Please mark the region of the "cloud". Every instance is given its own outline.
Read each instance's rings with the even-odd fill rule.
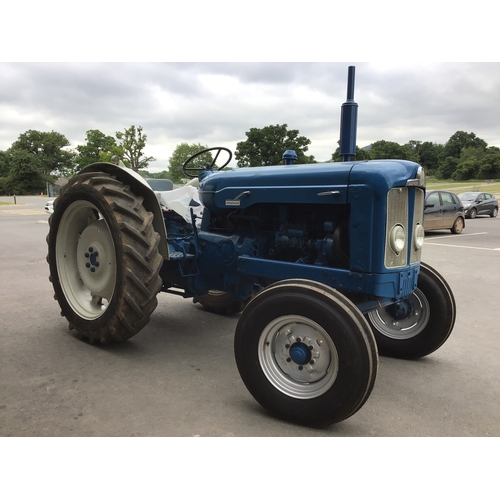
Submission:
[[[336,147],[339,136],[340,105],[346,100],[347,63],[190,63],[0,63],[0,149],[5,150],[26,130],[54,130],[65,135],[74,147],[84,142],[86,130],[97,129],[110,136],[131,125],[142,126],[148,138],[147,154],[156,156],[158,161],[151,164],[152,171],[166,169],[169,157],[178,143],[185,142],[228,147],[234,151],[237,142],[245,139],[245,132],[251,128],[286,123],[313,141],[308,151],[320,161],[328,160]],[[458,130],[473,132],[491,145],[500,146],[500,102],[498,98],[500,87],[500,63],[418,63],[414,64],[352,63],[356,68],[355,101],[359,103],[357,144],[363,146],[382,139],[400,143],[415,140],[443,143]]]

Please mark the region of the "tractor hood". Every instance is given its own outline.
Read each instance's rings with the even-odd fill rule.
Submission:
[[[385,192],[393,186],[405,186],[409,179],[415,179],[419,165],[415,163],[401,160],[376,160],[374,161],[329,163],[242,168],[230,171],[210,172],[200,177],[199,195],[201,203],[210,211],[219,211],[223,209],[245,208],[256,203],[309,203],[318,204],[322,203],[345,204],[348,199],[347,189],[350,184],[369,184],[376,190],[378,186]]]

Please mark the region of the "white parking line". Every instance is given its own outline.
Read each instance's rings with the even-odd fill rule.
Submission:
[[[430,238],[433,240],[435,239],[450,238],[454,238],[468,236],[479,235],[488,234],[488,232],[480,232],[478,233],[462,233],[459,235],[454,235],[452,234],[444,236],[438,236]]]
[[[452,245],[437,243],[425,242],[424,245],[445,246],[445,247],[462,248],[472,249],[483,250],[496,251],[500,251],[500,248],[495,248],[477,247],[461,245]]]

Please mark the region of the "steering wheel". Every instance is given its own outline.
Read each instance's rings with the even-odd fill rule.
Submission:
[[[200,174],[205,171],[212,171],[215,164],[221,151],[225,151],[228,155],[227,161],[220,167],[216,170],[221,170],[228,165],[232,158],[232,152],[228,148],[222,147],[213,147],[202,150],[188,158],[183,164],[182,169],[183,174],[190,178],[196,178]],[[203,155],[203,154],[217,149],[217,153],[211,164],[188,167],[187,165],[199,156]]]

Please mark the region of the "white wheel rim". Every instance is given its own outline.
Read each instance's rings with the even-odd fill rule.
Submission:
[[[92,203],[80,200],[71,204],[62,215],[57,234],[56,240],[55,257],[59,281],[65,297],[73,311],[85,320],[93,320],[98,318],[106,311],[114,292],[117,272],[115,248],[109,227],[105,220],[102,216],[96,217],[98,210]]]
[[[423,331],[429,321],[430,315],[430,309],[429,304],[424,294],[417,288],[413,294],[406,300],[410,307],[409,313],[399,318],[391,313],[389,308],[381,308],[367,313],[373,326],[381,333],[387,337],[397,340],[406,340],[415,337]]]
[[[331,338],[322,327],[315,322],[303,316],[284,316],[275,319],[266,326],[260,337],[258,347],[259,361],[264,374],[274,387],[284,394],[297,399],[312,399],[324,394],[334,383],[338,373],[339,361],[337,350]],[[298,360],[297,352],[304,355],[304,359]]]

